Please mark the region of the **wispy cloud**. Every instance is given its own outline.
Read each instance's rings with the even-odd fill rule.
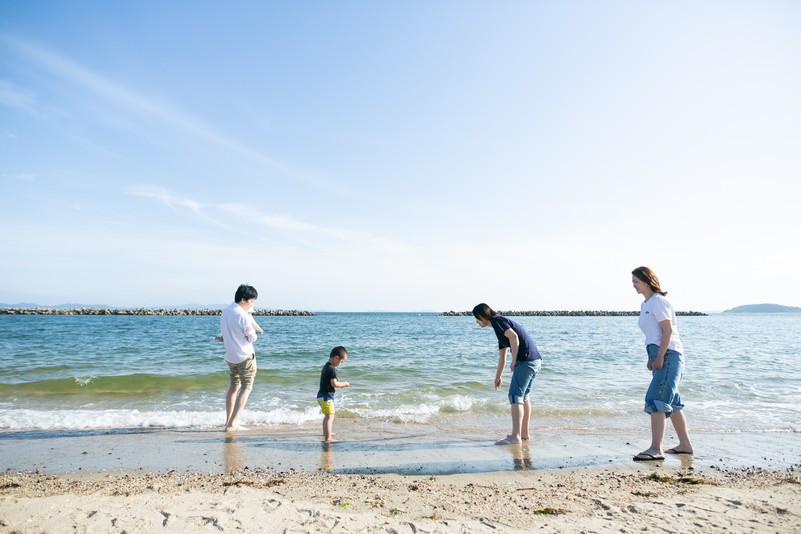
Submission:
[[[273,160],[251,150],[227,138],[199,120],[171,106],[145,97],[130,89],[100,75],[81,65],[35,45],[0,34],[0,40],[47,71],[88,90],[98,96],[131,110],[149,115],[192,134],[250,155],[262,158],[274,164]],[[26,102],[18,92],[9,96],[15,96],[20,105]]]
[[[128,193],[133,196],[155,200],[168,208],[202,218],[213,224],[227,227],[231,218],[247,221],[250,228],[261,226],[285,232],[355,242],[366,244],[386,250],[409,251],[413,248],[399,242],[377,236],[368,232],[350,230],[343,228],[313,224],[283,214],[266,212],[252,205],[237,203],[226,203],[208,204],[176,194],[158,186],[148,185],[141,185],[130,189]],[[225,217],[214,217],[222,213]]]
[[[300,221],[284,215],[265,213],[252,206],[234,203],[226,203],[216,206],[225,213],[236,215],[249,220],[256,224],[264,225],[271,228],[293,232],[300,232],[351,241],[364,241],[376,239],[371,234],[363,232],[357,232],[341,228],[321,226]]]
[[[36,114],[36,98],[32,93],[24,91],[16,87],[13,83],[4,80],[0,82],[0,103],[6,106],[18,109],[22,109],[30,113]]]
[[[0,34],[0,43],[50,73],[87,90],[93,94],[128,110],[145,115],[189,134],[234,151],[282,173],[321,189],[355,197],[359,193],[344,191],[341,187],[322,178],[275,159],[261,151],[253,149],[223,134],[210,125],[175,106],[146,97],[77,63],[39,46],[17,39],[5,34]],[[36,113],[34,96],[23,91],[6,82],[0,82],[0,101],[10,106],[24,109],[32,113]]]
[[[130,194],[138,197],[154,199],[166,206],[172,209],[179,209],[183,208],[187,209],[197,216],[205,217],[203,210],[203,204],[188,198],[181,198],[160,187],[143,185],[145,186],[137,186],[129,190]]]

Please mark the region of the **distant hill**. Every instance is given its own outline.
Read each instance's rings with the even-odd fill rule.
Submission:
[[[724,311],[724,313],[801,313],[801,308],[799,307],[784,306],[782,305],[765,303],[766,304],[761,304],[743,305]]]

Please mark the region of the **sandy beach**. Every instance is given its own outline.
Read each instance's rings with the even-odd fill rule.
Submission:
[[[613,532],[651,530],[677,532],[791,532],[801,530],[801,488],[798,474],[754,472],[697,473],[679,469],[645,469],[606,469],[555,471],[529,471],[487,475],[411,476],[385,475],[349,475],[249,470],[227,474],[110,474],[99,477],[24,474],[4,477],[0,483],[0,511],[2,532],[180,532],[197,530],[259,532]]]
[[[421,433],[413,427],[356,431],[344,425],[338,432],[349,438],[329,446],[321,444],[316,432],[286,433],[254,430],[230,437],[219,431],[136,430],[107,432],[21,432],[0,434],[0,451],[6,468],[0,481],[0,532],[149,532],[156,531],[329,532],[609,532],[655,530],[678,532],[801,532],[801,470],[797,434],[755,435],[697,434],[697,456],[668,456],[664,462],[636,463],[629,460],[637,445],[619,432],[539,434],[531,444],[503,448],[472,436],[443,436]]]

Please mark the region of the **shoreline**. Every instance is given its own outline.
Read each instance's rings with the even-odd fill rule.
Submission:
[[[324,444],[318,424],[253,427],[246,431],[227,433],[220,428],[204,429],[182,428],[130,428],[75,430],[0,430],[0,470],[7,472],[36,472],[58,475],[99,472],[192,472],[206,474],[228,473],[245,469],[292,470],[298,472],[324,471],[341,474],[445,475],[503,473],[524,470],[560,470],[606,468],[627,468],[640,465],[701,471],[744,470],[778,472],[801,468],[801,435],[791,432],[696,432],[692,434],[696,455],[667,455],[663,462],[634,463],[631,457],[647,447],[649,438],[647,431],[603,430],[534,429],[532,441],[516,446],[496,446],[494,434],[444,433],[441,428],[421,423],[364,425],[344,419],[336,421],[337,443]],[[665,441],[666,448],[676,442],[675,433],[669,428]]]
[[[582,433],[563,431],[536,434],[532,443],[521,446],[496,446],[483,437],[422,434],[416,425],[401,429],[361,429],[346,425],[337,426],[340,443],[321,444],[316,425],[291,433],[257,428],[232,435],[216,430],[134,429],[107,431],[0,432],[0,456],[6,464],[0,478],[0,532],[71,532],[76,531],[179,532],[205,527],[252,532],[530,532],[536,528],[551,532],[615,532],[655,528],[681,532],[750,531],[801,531],[801,466],[798,462],[798,435],[695,434],[698,457],[670,456],[663,462],[634,463],[629,457],[648,436],[624,432]],[[776,458],[749,466],[735,455],[755,446],[761,455],[784,453]]]

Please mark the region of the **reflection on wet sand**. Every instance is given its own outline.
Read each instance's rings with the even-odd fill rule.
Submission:
[[[529,442],[526,441],[518,445],[514,445],[510,446],[513,456],[513,464],[514,470],[525,470],[532,469],[532,463]]]
[[[223,453],[224,469],[226,473],[230,473],[243,469],[244,465],[241,446],[237,442],[237,436],[227,436],[225,438],[223,448]]]
[[[320,465],[320,469],[326,471],[331,471],[334,469],[333,464],[333,443],[322,442],[322,449]]]

